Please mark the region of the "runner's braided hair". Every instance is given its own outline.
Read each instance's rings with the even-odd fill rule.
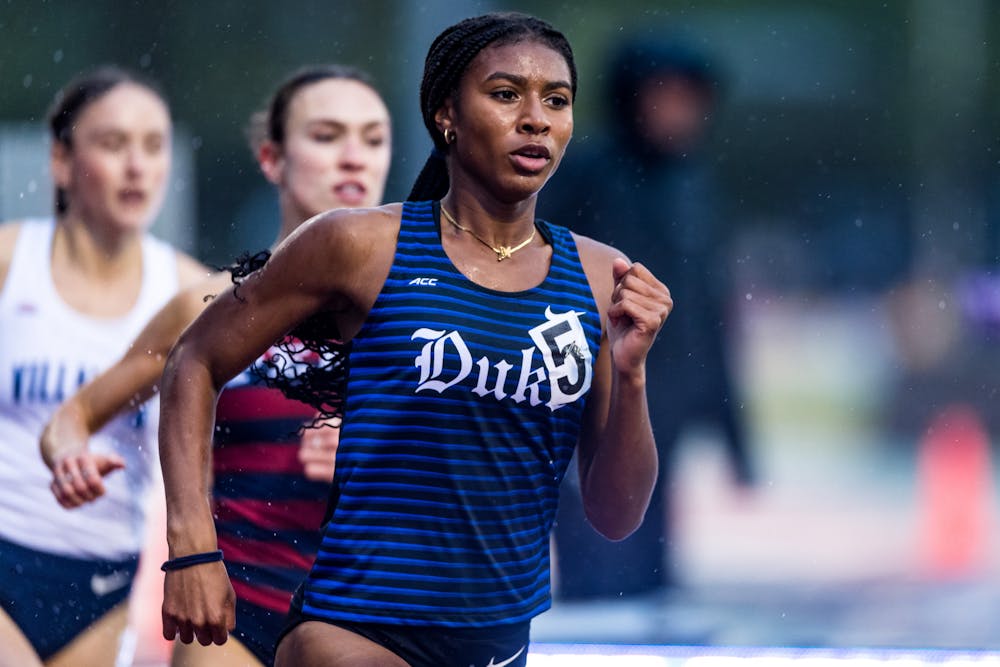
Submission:
[[[466,19],[444,30],[432,43],[427,55],[420,90],[420,107],[424,123],[434,144],[434,149],[417,178],[407,200],[418,201],[442,198],[448,192],[449,180],[445,158],[449,148],[435,122],[435,115],[449,97],[455,98],[462,77],[475,57],[487,47],[534,41],[548,46],[563,56],[570,70],[572,93],[575,98],[577,86],[577,74],[572,50],[565,36],[546,22],[530,15],[514,12],[500,12],[486,14]]]
[[[272,351],[277,350],[279,354],[269,354],[251,365],[250,371],[267,386],[279,390],[288,398],[302,402],[316,409],[317,413],[312,422],[304,424],[303,428],[323,426],[326,420],[343,417],[343,403],[347,378],[350,343],[342,341],[331,313],[319,312],[309,317],[272,345]],[[240,300],[239,287],[250,275],[264,267],[272,254],[268,249],[255,253],[244,252],[230,265],[216,268],[231,273],[234,296]],[[205,300],[213,298],[210,294]]]

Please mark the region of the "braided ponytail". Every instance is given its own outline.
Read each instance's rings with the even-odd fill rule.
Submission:
[[[449,191],[449,174],[445,154],[435,147],[432,151],[415,181],[407,198],[411,201],[440,200]]]

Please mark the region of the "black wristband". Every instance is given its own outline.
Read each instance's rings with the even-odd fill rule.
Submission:
[[[161,566],[161,570],[165,572],[186,568],[194,565],[222,561],[223,559],[223,551],[219,549],[214,551],[201,553],[197,553],[179,557],[165,561]]]

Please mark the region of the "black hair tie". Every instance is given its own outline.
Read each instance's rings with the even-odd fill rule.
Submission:
[[[162,564],[160,569],[165,572],[182,569],[195,565],[223,561],[223,551],[219,549],[214,551],[192,554],[167,560]]]

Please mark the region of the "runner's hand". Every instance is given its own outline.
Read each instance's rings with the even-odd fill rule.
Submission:
[[[125,467],[125,460],[117,454],[101,454],[86,450],[79,453],[64,456],[55,461],[52,467],[53,477],[50,488],[59,504],[65,508],[72,509],[93,501],[105,494],[103,477],[114,471]]]
[[[662,283],[644,266],[638,262],[631,264],[621,258],[615,258],[612,267],[615,283],[608,315],[612,360],[617,370],[627,372],[641,369],[651,346],[673,307],[672,299],[668,288]]]
[[[188,645],[196,639],[203,647],[213,643],[220,645],[227,641],[229,632],[235,628],[235,594],[223,562],[201,564],[166,572],[164,580],[164,597],[162,607],[163,637],[168,640],[178,639]]]

